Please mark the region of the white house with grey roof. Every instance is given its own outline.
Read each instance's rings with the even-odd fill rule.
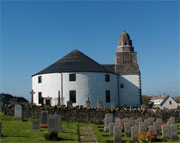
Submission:
[[[178,106],[177,102],[171,97],[167,95],[164,95],[160,96],[156,96],[151,98],[150,102],[153,102],[155,104],[152,106],[157,107],[159,107],[161,109],[165,109],[163,108],[170,109],[176,109]]]
[[[84,54],[78,50],[74,50],[62,58],[38,73],[32,75],[32,102],[37,105],[41,105],[44,104],[53,106],[56,105],[67,105],[67,101],[72,101],[73,106],[81,105],[86,106],[86,101],[89,100],[91,107],[97,107],[97,102],[102,101],[104,107],[110,107],[113,102],[117,108],[123,105],[130,107],[139,107],[141,104],[141,78],[138,64],[137,63],[137,56],[129,36],[127,32],[124,31],[121,35],[119,40],[115,58],[115,64],[105,65],[100,64]]]

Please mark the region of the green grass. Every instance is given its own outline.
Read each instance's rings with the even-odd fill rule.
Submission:
[[[21,142],[21,143],[25,142],[26,143],[31,143],[33,142],[38,143],[49,142],[44,138],[44,134],[48,132],[47,128],[41,128],[41,130],[39,131],[33,131],[32,128],[32,124],[31,119],[25,119],[28,121],[24,122],[20,121],[15,121],[14,122],[13,117],[9,116],[0,115],[0,122],[2,122],[2,134],[6,137],[0,138],[0,142],[5,143],[13,142],[17,143]],[[63,121],[62,123],[63,133],[59,133],[58,136],[59,137],[63,140],[59,141],[52,141],[54,142],[69,143],[73,142],[74,143],[79,142],[78,139],[79,139],[77,129],[77,124],[74,122],[70,122],[69,124],[69,129],[67,124],[68,123]]]

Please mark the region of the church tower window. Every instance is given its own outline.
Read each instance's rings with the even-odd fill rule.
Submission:
[[[120,84],[120,88],[124,88],[124,84]]]

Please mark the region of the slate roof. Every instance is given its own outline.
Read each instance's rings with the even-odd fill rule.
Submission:
[[[43,70],[31,76],[33,76],[41,74],[52,73],[69,72],[102,72],[111,73],[115,73],[112,65],[110,66],[104,66],[98,63],[84,54],[78,50],[74,50],[59,60],[54,63]]]

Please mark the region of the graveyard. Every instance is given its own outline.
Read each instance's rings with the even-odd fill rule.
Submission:
[[[64,111],[59,114],[57,112],[53,112],[48,108],[41,108],[38,115],[36,117],[31,115],[25,117],[24,112],[25,107],[20,105],[16,105],[11,108],[7,108],[13,110],[13,115],[9,115],[6,113],[11,113],[6,110],[0,113],[0,140],[2,143],[21,142],[40,142],[75,142],[102,142],[106,143],[137,142],[141,143],[146,142],[180,142],[180,129],[179,116],[174,116],[165,117],[163,114],[163,118],[157,117],[147,117],[135,116],[137,115],[127,117],[117,116],[115,113],[115,109],[108,110],[103,108],[99,109],[90,109],[83,108],[78,107],[74,109],[74,107],[69,108],[69,110],[76,110],[80,117],[82,118],[84,117],[80,116],[82,110],[91,116],[88,111],[93,110],[93,115],[96,111],[99,116],[98,112],[102,113],[106,110],[109,111],[102,114],[101,122],[99,122],[100,119],[95,122],[90,117],[88,118],[89,122],[85,122],[85,120],[79,120],[79,118],[68,118],[68,121],[65,113],[63,114],[67,107],[64,107]],[[126,115],[128,111],[117,111],[124,115]],[[72,114],[72,116],[79,116],[77,115]],[[28,113],[31,113],[30,109]],[[86,116],[82,115],[86,118]],[[57,109],[60,110],[61,108]]]

